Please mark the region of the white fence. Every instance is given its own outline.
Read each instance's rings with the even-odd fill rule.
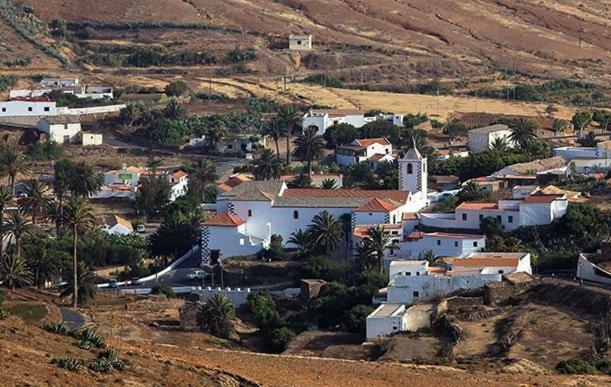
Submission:
[[[81,115],[94,114],[113,113],[117,113],[127,106],[124,104],[119,104],[117,105],[99,106],[95,107],[77,108],[57,108],[57,113],[60,115]]]

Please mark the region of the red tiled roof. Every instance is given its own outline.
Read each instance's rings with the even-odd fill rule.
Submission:
[[[403,213],[402,217],[402,221],[406,221],[417,220],[417,214],[415,213]]]
[[[498,204],[494,202],[490,203],[491,202],[463,202],[456,208],[458,209],[471,210],[497,210],[498,208]]]
[[[387,154],[379,153],[377,153],[370,157],[370,160],[374,161],[378,161],[387,156]]]
[[[409,234],[405,235],[404,236],[404,240],[415,240],[422,239],[422,238],[425,234],[425,233],[418,231],[416,231]]]
[[[379,198],[385,200],[393,200],[397,202],[404,203],[408,200],[410,193],[406,191],[394,190],[373,190],[351,189],[323,190],[312,188],[290,188],[285,190],[282,196],[287,197],[334,198]]]
[[[356,139],[356,142],[361,145],[366,147],[376,143],[383,145],[391,145],[391,143],[384,137],[380,137],[382,138],[374,138],[360,139]]]
[[[455,259],[452,264],[453,266],[458,267],[484,267],[488,266],[505,267],[516,267],[521,259],[519,258],[464,258],[462,259]]]
[[[187,173],[181,170],[174,172],[173,175],[173,176],[177,178],[181,178],[187,176]]]
[[[402,204],[394,204],[380,199],[380,198],[375,197],[356,209],[355,211],[360,212],[388,212],[397,208]]]
[[[353,236],[360,239],[364,239],[368,234],[369,229],[372,227],[380,226],[381,227],[386,231],[396,230],[400,230],[402,229],[402,225],[398,224],[399,225],[389,224],[384,224],[380,225],[359,225],[355,226],[353,233]]]
[[[208,226],[237,227],[247,222],[234,215],[230,213],[222,212],[224,213],[219,213],[207,221],[202,224]]]

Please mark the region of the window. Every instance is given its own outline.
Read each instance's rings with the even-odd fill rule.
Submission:
[[[293,210],[293,219],[299,219],[299,213],[296,209],[294,212]]]
[[[419,292],[417,291],[413,291],[413,298],[418,298],[419,296]]]
[[[458,247],[458,241],[455,241],[454,244],[455,247]]]
[[[411,272],[406,272],[406,274],[405,272],[406,276],[411,276]]]
[[[496,218],[499,223],[502,223],[502,217],[501,215],[497,215],[497,216]]]
[[[393,215],[393,224],[394,224],[398,223],[396,221],[396,215]]]
[[[463,221],[467,221],[467,214],[463,213],[462,215],[462,219]]]
[[[440,246],[441,244],[441,240],[437,240],[437,245]]]
[[[504,270],[498,270],[498,274],[504,274]]]
[[[240,244],[242,247],[245,243],[244,238],[240,238]]]
[[[227,149],[233,149],[233,144],[227,144]]]
[[[479,216],[479,221],[481,222],[484,218],[484,217],[481,213]]]
[[[476,241],[473,242],[473,247],[478,247],[478,242]]]
[[[28,107],[28,111],[31,112],[33,111],[33,108],[32,107]]]
[[[248,211],[248,217],[252,217],[252,211],[250,208]]]
[[[424,163],[422,165],[422,172],[425,173],[426,173],[426,165],[428,164]]]
[[[419,276],[420,274],[420,272],[416,272],[416,276]]]
[[[2,112],[6,112],[6,108],[4,106],[2,109]]]
[[[413,166],[410,162],[407,166],[407,173],[409,174],[413,174]]]
[[[513,223],[513,216],[509,215],[511,216],[508,216],[508,223]]]
[[[50,110],[50,108],[48,107],[44,107],[44,111],[47,112],[51,111]]]

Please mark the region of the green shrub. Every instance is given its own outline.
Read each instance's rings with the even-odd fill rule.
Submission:
[[[272,331],[270,337],[268,338],[268,342],[271,349],[275,352],[281,352],[285,350],[288,344],[293,338],[295,334],[292,330],[286,327],[282,327]]]
[[[308,76],[299,82],[313,84],[317,84],[322,86],[336,88],[343,88],[346,86],[338,79],[333,77],[326,74],[315,74]]]
[[[154,285],[151,289],[151,294],[160,294],[164,295],[169,298],[175,297],[176,296],[174,292],[171,287],[166,284],[162,283],[159,283]]]
[[[555,370],[560,373],[565,374],[595,374],[598,372],[596,368],[587,362],[581,359],[570,359],[559,362],[556,366]]]
[[[169,96],[180,96],[186,93],[188,89],[188,87],[185,81],[181,80],[177,80],[170,83],[165,87],[165,94]]]
[[[342,324],[343,328],[348,332],[359,333],[364,336],[366,333],[366,320],[367,316],[373,312],[375,308],[371,306],[360,304],[362,305],[357,305],[352,308],[344,313]]]
[[[69,333],[68,327],[62,322],[50,322],[43,325],[43,329],[44,329],[49,332],[57,334],[66,335]]]
[[[67,358],[54,358],[51,360],[51,364],[53,364],[61,368],[64,368],[72,372],[79,372],[82,367],[83,363],[83,361],[81,360],[69,357],[65,357]]]
[[[4,320],[8,317],[8,313],[5,310],[1,309],[0,310],[0,320]]]
[[[17,81],[17,77],[16,77],[12,75],[0,75],[0,92],[2,92],[6,90],[15,85]]]
[[[607,375],[611,375],[611,360],[609,359],[604,359],[596,364],[596,367],[598,371],[602,373]]]

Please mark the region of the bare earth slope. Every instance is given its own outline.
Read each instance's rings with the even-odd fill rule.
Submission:
[[[446,0],[378,0],[374,1],[352,0],[158,0],[106,1],[82,0],[24,0],[41,19],[50,20],[61,18],[76,21],[88,20],[108,22],[158,22],[197,23],[237,27],[247,32],[258,32],[277,37],[303,31],[314,34],[316,43],[336,43],[401,52],[401,60],[381,62],[379,68],[401,77],[421,75],[450,77],[483,75],[482,66],[490,71],[513,69],[525,75],[541,77],[580,77],[608,84],[611,79],[611,35],[610,2],[594,0],[573,1],[569,0],[466,0],[462,1]],[[335,46],[334,51],[324,55],[330,55],[347,48]],[[339,65],[333,64],[329,70],[337,70]],[[204,50],[207,41],[201,40]]]

